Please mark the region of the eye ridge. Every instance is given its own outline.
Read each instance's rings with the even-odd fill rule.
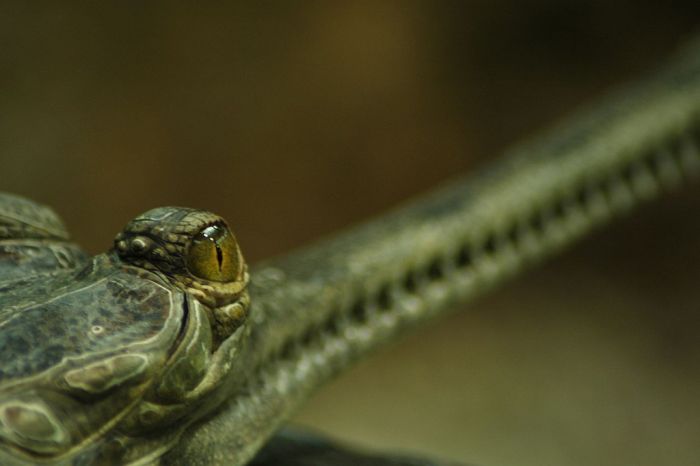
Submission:
[[[188,288],[206,287],[208,293],[211,286],[228,286],[237,289],[246,281],[246,266],[236,237],[224,219],[213,213],[194,209],[177,207],[159,207],[146,212],[129,222],[123,230],[115,237],[114,248],[121,260],[129,264],[163,273],[171,280]]]

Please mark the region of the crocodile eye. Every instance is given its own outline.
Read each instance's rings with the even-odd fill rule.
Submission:
[[[197,277],[210,281],[225,282],[234,281],[239,275],[241,264],[237,242],[230,230],[224,224],[215,224],[206,227],[199,232],[191,242],[187,252],[187,266],[190,272]]]

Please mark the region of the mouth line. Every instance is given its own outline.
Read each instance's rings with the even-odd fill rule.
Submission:
[[[182,321],[177,335],[172,345],[168,354],[168,359],[172,357],[175,352],[179,349],[185,338],[190,322],[190,311],[187,296],[183,294],[183,301],[182,306],[183,312]]]

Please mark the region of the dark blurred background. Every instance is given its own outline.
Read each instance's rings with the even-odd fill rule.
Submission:
[[[613,87],[650,71],[698,29],[700,2],[604,1],[372,1],[358,2],[222,2],[196,6],[189,2],[0,2],[0,188],[53,205],[65,219],[77,240],[94,253],[108,248],[114,234],[133,216],[151,207],[168,204],[195,206],[215,211],[230,219],[251,263],[278,254],[376,214],[459,173],[479,170],[519,139],[525,138],[606,94]],[[297,420],[363,447],[417,451],[487,466],[700,464],[700,295],[697,284],[700,268],[700,188],[691,188],[652,205],[583,242],[569,252],[462,310],[419,331],[360,365],[325,388],[299,414]]]

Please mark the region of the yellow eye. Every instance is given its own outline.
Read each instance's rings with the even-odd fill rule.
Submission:
[[[228,228],[220,224],[215,224],[205,228],[193,239],[187,252],[187,265],[190,272],[197,277],[210,281],[227,282],[235,280],[239,275],[241,265],[237,243],[233,235]]]

